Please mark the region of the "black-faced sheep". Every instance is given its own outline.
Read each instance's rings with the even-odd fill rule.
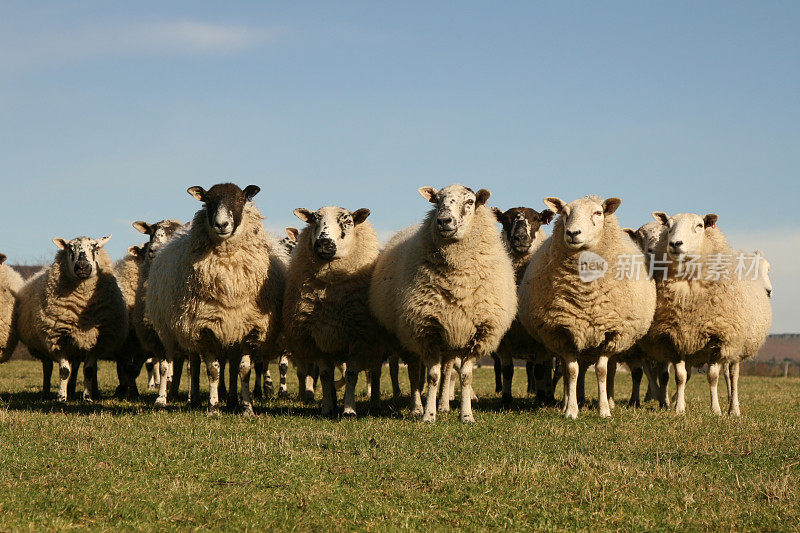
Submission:
[[[560,215],[554,225],[553,235],[539,248],[530,262],[519,288],[519,320],[528,332],[563,360],[565,385],[565,415],[570,419],[578,416],[577,388],[579,359],[594,362],[598,381],[599,411],[602,418],[611,416],[606,385],[609,358],[620,354],[631,348],[647,331],[652,320],[656,297],[654,284],[646,274],[642,252],[621,229],[614,213],[621,202],[617,197],[603,200],[593,195],[568,203],[553,197],[543,200],[547,207]],[[613,266],[617,274],[605,272]]]
[[[308,368],[315,363],[319,365],[323,395],[322,414],[329,416],[336,413],[336,395],[333,374],[335,364],[345,362],[347,366],[343,417],[355,417],[355,389],[359,372],[363,370],[372,370],[379,376],[385,350],[382,331],[369,309],[369,285],[380,249],[375,231],[367,220],[369,209],[359,209],[353,212],[337,207],[324,207],[315,212],[304,209],[295,209],[295,215],[308,224],[300,233],[288,273],[283,307],[284,333],[288,348],[299,368]],[[373,380],[373,404],[379,399],[379,382]]]
[[[199,399],[199,359],[204,357],[209,379],[209,414],[219,411],[219,360],[225,358],[238,373],[231,371],[231,385],[228,389],[228,405],[230,409],[238,405],[237,378],[241,381],[242,408],[246,414],[253,414],[249,385],[252,359],[272,350],[280,329],[280,315],[285,279],[285,251],[264,231],[261,214],[251,201],[260,189],[252,184],[243,190],[231,183],[213,185],[208,191],[198,186],[189,188],[188,193],[204,204],[196,214],[188,231],[176,234],[153,258],[148,275],[145,310],[165,347],[165,356],[168,364],[180,353],[188,353],[191,371],[190,402],[197,405]],[[166,405],[166,380],[162,379],[156,405]]]
[[[100,239],[81,237],[68,241],[59,238],[52,240],[60,249],[50,267],[26,283],[19,293],[20,309],[18,322],[20,338],[34,356],[44,361],[58,362],[60,370],[59,402],[67,402],[68,386],[73,369],[84,362],[84,400],[97,399],[96,365],[97,359],[111,359],[127,337],[128,317],[124,299],[114,276],[111,260],[103,247],[111,236]],[[45,364],[45,394],[49,393],[49,373]]]
[[[402,230],[387,244],[378,261],[370,290],[370,306],[381,324],[398,339],[406,349],[420,357],[428,368],[428,388],[423,421],[434,422],[436,417],[436,397],[442,366],[452,362],[457,357],[461,357],[461,422],[474,422],[471,404],[472,394],[472,368],[477,359],[495,352],[516,314],[516,288],[513,268],[496,227],[496,220],[485,204],[491,194],[483,188],[476,193],[461,185],[451,185],[438,191],[432,187],[421,187],[418,192],[434,206],[422,224]],[[409,365],[409,376],[412,383],[412,401],[418,401],[419,395],[416,365]]]

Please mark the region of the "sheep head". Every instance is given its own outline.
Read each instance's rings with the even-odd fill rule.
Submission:
[[[342,208],[333,206],[328,206],[313,212],[307,209],[299,208],[294,210],[294,214],[309,225],[310,236],[309,243],[312,252],[320,259],[324,261],[329,261],[347,256],[353,248],[356,240],[355,233],[355,228],[366,220],[370,213],[369,209],[362,208],[352,212]]]
[[[696,214],[683,213],[670,216],[663,212],[656,211],[652,214],[654,219],[662,224],[667,230],[667,253],[670,259],[677,261],[683,261],[689,256],[701,255],[703,252],[707,231],[716,228],[717,214],[709,214],[702,217]]]
[[[179,221],[175,220],[162,220],[152,224],[141,221],[137,221],[133,223],[133,227],[142,233],[149,236],[149,242],[146,250],[148,257],[152,259],[158,251],[178,229],[182,228],[183,224]]]
[[[543,200],[546,206],[554,212],[560,215],[563,221],[564,231],[563,239],[567,248],[574,251],[586,249],[591,249],[599,243],[603,235],[605,217],[614,213],[621,203],[620,198],[611,198],[603,200],[595,196],[586,196],[570,203],[566,203],[558,197],[548,197]]]
[[[540,212],[528,207],[515,207],[504,212],[498,208],[493,208],[492,211],[498,221],[502,224],[504,237],[513,251],[520,254],[528,253],[532,245],[535,234],[543,224],[549,224],[552,220],[554,216],[553,211],[546,209]]]
[[[440,237],[447,240],[459,240],[468,234],[477,209],[485,205],[491,194],[487,189],[481,189],[476,193],[470,188],[457,184],[453,184],[439,190],[429,186],[419,188],[418,191],[422,197],[435,205],[434,228],[435,233]]]
[[[241,223],[245,204],[250,201],[260,190],[259,186],[249,185],[243,190],[233,183],[216,184],[207,191],[199,186],[190,187],[187,192],[198,200],[204,203],[206,211],[206,223],[208,234],[212,239],[219,242],[227,240],[235,234]]]
[[[99,268],[97,259],[101,249],[108,241],[111,237],[111,235],[98,239],[94,239],[86,237],[79,237],[68,241],[62,238],[54,238],[53,241],[56,246],[65,252],[66,267],[66,271],[68,275],[79,280],[85,280],[97,275]]]

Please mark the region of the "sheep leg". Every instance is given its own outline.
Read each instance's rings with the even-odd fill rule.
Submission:
[[[228,397],[228,388],[226,385],[226,378],[227,358],[218,359],[220,367],[220,377],[219,394],[220,398]]]
[[[422,376],[422,362],[420,358],[416,357],[411,357],[406,359],[407,364],[407,368],[410,386],[410,414],[415,417],[423,414],[423,407],[421,397],[423,379]]]
[[[372,385],[371,370],[365,370],[366,378],[366,396],[371,399],[372,395]]]
[[[337,391],[343,387],[346,383],[346,374],[347,366],[346,362],[341,364],[337,365],[341,376],[340,379],[335,381],[335,387]]]
[[[392,394],[393,400],[399,399],[401,395],[400,383],[399,382],[399,356],[396,354],[390,356],[388,361],[390,377],[391,381],[392,389]]]
[[[617,365],[615,357],[611,357],[608,362],[607,375],[607,395],[609,407],[610,409],[614,409],[615,405],[614,396],[614,392],[615,380]]]
[[[370,409],[379,412],[381,404],[381,388],[382,362],[380,362],[372,369],[369,375],[371,382]]]
[[[595,370],[597,379],[598,393],[598,406],[600,417],[605,418],[611,417],[610,404],[608,397],[607,385],[608,375],[608,368],[609,362],[607,356],[601,355],[598,359],[595,365]]]
[[[452,378],[452,374],[454,366],[454,360],[451,359],[441,365],[441,389],[438,402],[438,412],[450,412],[450,402],[453,397],[454,381]]]
[[[732,416],[740,417],[740,412],[738,394],[738,383],[740,371],[740,366],[739,362],[730,363],[730,377],[731,387],[730,385],[729,407],[728,414]]]
[[[97,374],[97,360],[93,357],[87,357],[84,363],[83,373],[84,375],[84,384],[83,401],[90,403],[92,403],[94,399],[94,390],[96,386]]]
[[[71,365],[68,359],[63,357],[58,359],[60,380],[59,387],[59,392],[57,398],[57,402],[62,403],[66,403],[68,399],[68,382],[71,376]]]
[[[280,398],[284,398],[288,397],[287,378],[288,369],[289,365],[288,358],[285,352],[282,352],[279,359],[279,390],[278,395]]]
[[[188,406],[191,408],[195,408],[200,406],[200,380],[201,362],[199,356],[195,355],[191,357],[189,368],[190,372],[190,386],[188,402]]]
[[[208,415],[211,416],[218,415],[220,411],[219,402],[220,370],[220,364],[216,357],[212,355],[206,355],[205,360],[209,385],[209,400]]]
[[[512,388],[514,371],[513,360],[510,355],[503,354],[503,356],[497,358],[501,361],[502,375],[502,385],[501,408],[505,409],[510,408],[513,403],[513,397]]]
[[[50,359],[43,359],[42,362],[43,384],[42,387],[42,399],[47,401],[50,397],[51,391],[51,383],[53,367],[53,361]]]
[[[734,363],[725,363],[722,365],[722,369],[726,385],[726,390],[729,403],[731,398],[731,368]]]
[[[667,363],[662,365],[661,372],[658,373],[658,399],[660,408],[665,409],[669,409],[670,406],[668,393],[669,375],[669,364]]]
[[[274,393],[274,385],[269,368],[268,361],[263,362],[264,367],[263,380],[263,387],[264,397],[272,397]]]
[[[687,370],[685,361],[679,361],[674,364],[675,368],[675,378],[677,390],[676,395],[675,404],[676,414],[684,414],[686,409],[685,394],[685,388],[687,380]]]
[[[155,401],[156,406],[167,406],[167,388],[169,381],[168,377],[170,368],[169,355],[165,358],[160,359],[158,363],[161,377],[159,384],[158,395]]]
[[[262,377],[264,374],[264,370],[265,362],[261,359],[253,363],[253,369],[255,376],[254,382],[255,381],[253,389],[252,394],[253,399],[261,400],[263,398],[262,383]]]
[[[81,360],[75,360],[71,362],[71,373],[67,385],[67,399],[75,399],[75,395],[77,380],[77,374],[80,367]]]
[[[710,391],[711,409],[714,414],[721,415],[721,411],[719,403],[718,390],[718,381],[721,364],[717,362],[718,363],[710,363],[708,367],[707,378]]]
[[[658,386],[656,380],[656,375],[650,361],[642,361],[640,364],[643,375],[648,379],[648,385],[643,402],[646,402],[658,398]]]
[[[474,357],[466,357],[462,362],[460,370],[461,386],[461,396],[460,419],[462,423],[474,423],[475,421],[472,410],[472,385]]]
[[[169,395],[170,400],[173,401],[177,400],[179,393],[184,363],[185,356],[183,356],[173,358],[171,365]]]
[[[239,364],[239,378],[241,382],[241,391],[243,415],[248,416],[255,416],[252,404],[252,400],[250,392],[251,357],[249,354],[243,354],[240,359]]]
[[[115,390],[114,395],[115,398],[122,399],[127,396],[129,380],[128,375],[129,375],[126,361],[118,358],[115,363],[118,380],[118,385]]]
[[[496,353],[492,354],[494,372],[495,380],[495,392],[500,393],[504,391],[503,381],[504,381],[503,369],[502,362],[499,356]]]
[[[578,401],[577,388],[580,371],[577,357],[573,356],[565,356],[563,360],[564,376],[563,374],[565,394],[564,405],[565,417],[571,419],[576,419],[578,415]]]
[[[577,386],[576,392],[578,404],[582,406],[584,405],[586,400],[585,391],[585,378],[588,368],[588,364],[579,360],[579,367],[576,388]]]
[[[640,408],[640,388],[644,372],[642,363],[638,361],[628,363],[631,371],[632,385],[632,392],[628,403],[629,407],[636,408]]]
[[[157,388],[156,375],[156,371],[155,373],[156,366],[154,363],[152,358],[150,358],[145,361],[145,368],[147,369],[148,377],[148,390],[152,391]]]
[[[323,394],[321,416],[334,418],[336,415],[337,405],[336,386],[334,380],[334,372],[333,365],[328,361],[320,361],[319,365],[319,376]]]
[[[355,400],[355,390],[357,385],[358,377],[360,370],[353,359],[347,363],[347,369],[345,375],[346,384],[345,387],[344,404],[342,417],[348,419],[356,419]]]
[[[235,411],[239,404],[239,393],[238,389],[239,379],[239,373],[234,370],[240,366],[241,356],[238,355],[228,360],[229,366],[228,372],[229,386],[227,392],[226,410]]]
[[[433,361],[433,363],[428,365],[427,382],[428,388],[424,413],[423,414],[423,421],[433,423],[436,419],[436,399],[442,368],[441,358],[434,360],[430,360],[427,362]]]

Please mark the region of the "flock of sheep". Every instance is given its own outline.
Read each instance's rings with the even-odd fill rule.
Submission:
[[[119,396],[138,397],[136,379],[146,362],[158,387],[157,406],[176,398],[184,361],[189,361],[189,403],[200,405],[199,374],[204,365],[209,379],[209,413],[218,413],[221,395],[230,407],[253,415],[253,398],[272,391],[272,382],[266,364],[280,357],[281,393],[285,394],[288,359],[296,365],[302,399],[313,400],[317,379],[322,389],[322,415],[338,416],[335,367],[344,371],[343,417],[355,417],[355,390],[360,372],[367,371],[373,402],[380,398],[380,372],[388,359],[395,396],[398,392],[397,361],[405,360],[409,372],[411,413],[431,422],[449,408],[456,374],[461,381],[460,420],[473,423],[472,369],[484,355],[495,358],[496,384],[504,405],[510,404],[514,358],[528,361],[529,390],[543,403],[554,403],[554,384],[563,372],[565,416],[577,418],[587,366],[595,364],[600,417],[612,416],[616,364],[627,363],[635,380],[631,402],[638,406],[641,375],[648,375],[648,392],[667,408],[668,364],[674,364],[676,385],[675,410],[684,413],[687,368],[707,364],[712,411],[721,414],[716,385],[721,368],[728,378],[729,414],[738,415],[738,362],[757,353],[772,323],[768,263],[758,254],[732,250],[712,215],[653,213],[655,220],[634,231],[621,228],[614,213],[622,201],[588,196],[569,203],[550,197],[541,213],[525,206],[504,211],[486,206],[491,193],[458,185],[418,190],[433,206],[421,223],[401,230],[382,248],[368,218],[370,210],[329,207],[293,211],[307,225],[299,232],[290,227],[282,241],[267,233],[253,199],[260,188],[223,183],[210,188],[192,187],[187,191],[203,204],[189,224],[171,220],[133,225],[150,239],[113,265],[103,246],[109,238],[53,239],[59,249],[52,264],[26,281],[5,264],[0,270],[0,361],[8,360],[20,340],[43,365],[43,394],[48,396],[53,364],[59,365],[59,402],[74,397],[78,365],[84,364],[84,401],[98,400],[97,360],[117,362]],[[756,266],[751,275],[687,275],[687,269],[712,271],[721,256],[747,258]],[[552,236],[547,238],[543,227],[555,219]],[[610,272],[614,266],[626,265],[626,272]],[[251,395],[250,378],[254,370],[256,383]],[[231,376],[226,390],[225,365]]]

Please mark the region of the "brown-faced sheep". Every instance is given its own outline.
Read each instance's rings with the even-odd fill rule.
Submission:
[[[110,258],[103,247],[111,236],[99,240],[81,237],[68,241],[59,238],[52,240],[60,249],[50,267],[29,281],[19,292],[20,309],[18,326],[20,339],[37,358],[58,362],[60,369],[59,401],[67,402],[68,386],[73,368],[84,362],[84,400],[97,399],[96,366],[97,359],[111,359],[126,338],[128,326],[127,311],[123,297],[115,278]],[[45,381],[47,394],[49,388],[49,375]]]
[[[285,251],[264,230],[261,215],[251,200],[261,190],[253,184],[243,190],[232,183],[216,184],[208,191],[198,186],[188,188],[189,194],[203,203],[203,207],[196,213],[189,230],[175,235],[153,258],[148,274],[145,310],[165,348],[165,357],[168,364],[180,353],[188,353],[191,371],[190,402],[197,405],[199,399],[199,358],[204,357],[209,380],[209,414],[219,411],[219,360],[225,358],[233,370],[228,391],[228,405],[230,409],[238,405],[237,378],[241,381],[241,404],[246,414],[253,414],[249,385],[252,359],[272,351],[280,329],[280,315],[285,279]],[[156,405],[166,405],[166,380],[162,380]]]
[[[657,277],[658,302],[652,326],[648,336],[653,344],[651,355],[674,364],[677,389],[676,413],[685,413],[685,386],[687,375],[686,365],[697,366],[707,363],[712,413],[721,414],[717,390],[719,372],[722,364],[735,363],[755,355],[764,342],[771,324],[772,312],[764,282],[758,271],[761,266],[760,257],[730,249],[724,234],[716,227],[717,215],[678,214],[671,217],[662,212],[654,212],[653,217],[667,228],[668,235],[660,244],[655,256],[662,258],[662,275]],[[737,374],[734,378],[728,414],[739,416],[738,395],[735,385]]]
[[[614,213],[622,201],[616,198],[603,200],[592,195],[569,203],[553,197],[543,200],[547,207],[560,215],[554,225],[553,235],[539,248],[530,262],[519,289],[519,320],[528,332],[563,360],[565,384],[565,415],[570,419],[578,416],[577,389],[579,359],[594,362],[598,381],[599,411],[602,418],[611,416],[606,387],[609,358],[625,352],[647,332],[652,319],[656,297],[654,284],[646,274],[642,252],[621,229]],[[608,267],[614,267],[616,271],[605,275]]]
[[[539,374],[541,378],[537,384],[529,383],[528,390],[535,389],[537,402],[546,406],[555,402],[552,383],[552,355],[539,343],[533,339],[516,319],[504,337],[495,356],[500,360],[502,370],[501,389],[503,393],[501,403],[504,407],[510,406],[512,401],[512,383],[514,371],[513,358],[523,359],[536,365],[532,373],[528,375],[529,380]],[[548,209],[539,212],[527,207],[515,207],[504,212],[497,208],[492,209],[496,217],[502,225],[502,238],[513,265],[515,273],[515,281],[519,284],[530,260],[537,249],[543,244],[547,237],[545,230],[542,226],[551,223],[555,213]]]
[[[405,348],[420,357],[428,368],[428,388],[423,421],[434,422],[436,417],[436,398],[442,366],[461,356],[461,422],[474,422],[471,404],[472,394],[472,368],[477,359],[495,352],[516,314],[516,289],[513,267],[497,230],[495,218],[486,205],[490,192],[484,189],[475,192],[461,185],[451,185],[438,191],[432,187],[421,187],[419,193],[435,206],[421,225],[401,230],[387,245],[378,260],[370,290],[370,305],[379,322],[399,340]],[[419,395],[416,363],[408,368],[412,384],[412,401],[418,401]]]
[[[18,339],[16,322],[18,305],[17,294],[24,282],[19,274],[4,263],[7,258],[6,254],[0,254],[0,362],[5,362],[11,357],[17,345]]]
[[[294,214],[308,224],[300,233],[297,247],[294,251],[288,273],[283,307],[284,333],[288,349],[292,353],[298,367],[308,368],[314,363],[319,365],[323,395],[322,414],[328,416],[336,413],[336,395],[333,374],[335,364],[345,362],[347,366],[343,417],[355,417],[355,389],[359,372],[363,370],[371,370],[379,376],[385,349],[381,330],[369,309],[369,285],[380,249],[375,231],[367,220],[369,209],[359,209],[353,212],[337,207],[324,207],[315,212],[304,209],[295,209]],[[379,383],[373,379],[373,404],[379,399]]]

